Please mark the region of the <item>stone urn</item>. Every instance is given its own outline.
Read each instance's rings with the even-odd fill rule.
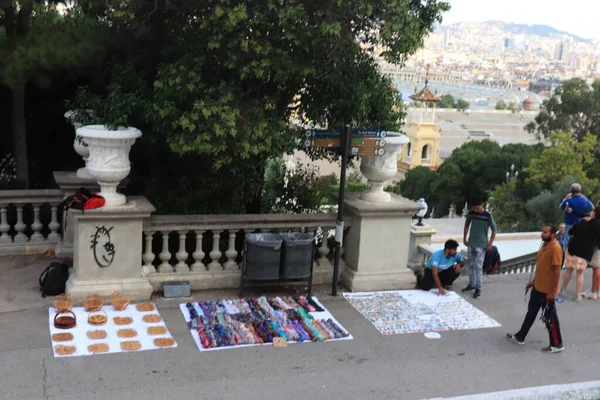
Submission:
[[[120,127],[116,130],[111,130],[107,127],[103,125],[88,125],[77,129],[77,135],[82,137],[88,145],[89,155],[87,169],[93,178],[96,179],[101,189],[99,194],[106,199],[105,207],[124,205],[127,197],[117,192],[117,187],[121,181],[127,177],[131,169],[129,158],[129,152],[136,139],[142,135],[141,131],[133,127]]]
[[[386,203],[391,201],[391,195],[383,190],[386,182],[396,177],[397,171],[397,158],[402,149],[405,144],[409,143],[409,138],[405,135],[389,132],[385,138],[384,153],[378,156],[366,156],[362,157],[360,168],[361,173],[368,179],[368,190],[361,194],[361,199],[365,201],[377,203]]]
[[[77,134],[77,130],[83,126],[80,122],[75,121],[76,112],[71,110],[66,112],[64,116],[75,129],[75,133],[76,132],[73,146],[76,153],[80,155],[83,159],[85,163],[85,166],[78,169],[76,174],[79,178],[86,179],[94,179],[87,170],[87,166],[89,154],[88,144]],[[91,115],[92,111],[87,109],[87,113]]]

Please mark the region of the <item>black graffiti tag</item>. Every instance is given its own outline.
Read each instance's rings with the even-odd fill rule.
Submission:
[[[114,227],[107,228],[104,226],[96,227],[96,234],[91,235],[91,249],[93,249],[93,254],[96,264],[101,268],[110,266],[114,260],[115,252],[115,246],[111,241],[110,232]]]

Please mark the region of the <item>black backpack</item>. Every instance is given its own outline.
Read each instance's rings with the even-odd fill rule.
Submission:
[[[39,277],[40,291],[42,291],[42,297],[59,295],[64,293],[66,288],[66,283],[69,276],[69,267],[65,264],[57,262],[52,262]]]

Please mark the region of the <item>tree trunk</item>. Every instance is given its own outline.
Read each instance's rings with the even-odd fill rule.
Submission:
[[[18,183],[22,184],[25,189],[29,189],[29,173],[27,147],[26,125],[25,112],[25,93],[26,83],[12,85],[10,88],[12,96],[12,135],[13,153],[16,169],[16,178]]]

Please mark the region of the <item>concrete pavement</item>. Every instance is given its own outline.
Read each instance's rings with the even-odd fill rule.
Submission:
[[[525,314],[524,287],[528,274],[487,277],[481,299],[467,299],[500,323],[503,327],[477,330],[441,332],[441,340],[428,340],[421,334],[383,336],[341,297],[333,298],[322,293],[317,296],[355,339],[350,341],[294,344],[286,348],[254,347],[199,353],[175,302],[157,301],[161,313],[179,346],[174,349],[57,359],[52,357],[46,307],[37,305],[30,309],[0,313],[0,399],[122,400],[127,399],[161,400],[166,399],[312,399],[422,399],[468,395],[547,385],[583,382],[598,379],[600,349],[597,338],[600,321],[597,317],[600,303],[585,300],[580,304],[569,301],[559,304],[558,309],[566,350],[558,354],[544,354],[539,349],[547,344],[547,334],[541,322],[533,326],[525,346],[519,347],[504,339],[505,333],[517,331]],[[218,292],[213,298],[231,297],[230,293]],[[457,289],[463,287],[465,281],[454,284]],[[588,272],[586,278],[588,285],[592,278]]]

